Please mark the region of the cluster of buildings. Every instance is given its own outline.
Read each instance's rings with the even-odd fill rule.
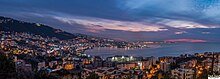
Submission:
[[[97,77],[98,75],[100,79],[124,79],[128,78],[128,79],[132,78],[136,79],[140,79],[144,78],[142,77],[144,74],[145,73],[141,70],[131,70],[124,68],[108,67],[98,67],[96,68],[84,68],[81,75],[81,78],[85,79],[85,78],[89,77],[89,75],[93,73],[97,74]]]
[[[48,77],[52,76],[63,79],[61,78],[85,79],[89,77],[95,77],[91,75],[94,75],[100,79],[155,79],[153,78],[162,79],[195,79],[203,77],[208,77],[208,74],[216,75],[220,74],[220,53],[216,52],[207,52],[203,54],[198,54],[198,53],[191,55],[185,54],[187,55],[182,55],[175,57],[171,56],[157,57],[143,57],[125,56],[121,56],[115,55],[117,56],[108,57],[104,59],[98,56],[93,56],[87,55],[83,53],[85,50],[90,49],[94,47],[103,47],[101,46],[111,47],[118,46],[114,43],[110,44],[110,42],[106,43],[102,42],[91,42],[91,40],[98,41],[98,40],[94,38],[89,41],[89,40],[81,38],[77,38],[70,40],[60,40],[55,38],[43,37],[39,35],[35,35],[27,33],[6,32],[0,31],[0,52],[5,54],[8,58],[12,59],[15,64],[17,73],[20,73],[20,75],[29,76],[26,78],[34,78],[34,73],[39,73],[38,76],[46,75]],[[39,72],[48,72],[43,74]],[[126,45],[132,47],[132,45]]]

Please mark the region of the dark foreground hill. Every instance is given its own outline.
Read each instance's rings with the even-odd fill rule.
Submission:
[[[44,37],[55,37],[59,39],[65,40],[67,39],[71,39],[76,37],[76,35],[63,31],[59,29],[55,29],[46,25],[35,23],[31,23],[20,21],[10,18],[8,18],[0,16],[0,31],[4,31],[19,32],[24,32],[40,35]]]

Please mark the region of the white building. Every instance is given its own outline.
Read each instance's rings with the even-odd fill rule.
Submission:
[[[191,69],[190,69],[176,68],[178,69],[171,70],[171,72],[172,76],[170,76],[174,79],[193,79],[194,75],[194,73],[195,71]]]

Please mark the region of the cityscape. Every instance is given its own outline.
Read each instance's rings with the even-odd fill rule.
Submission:
[[[219,22],[220,8],[220,0],[194,0],[190,1],[178,0],[180,1],[170,0],[165,1],[163,0],[128,0],[124,1],[114,0],[68,0],[64,1],[54,0],[50,0],[46,1],[42,0],[34,1],[36,0],[0,0],[0,79],[220,79],[220,26]]]

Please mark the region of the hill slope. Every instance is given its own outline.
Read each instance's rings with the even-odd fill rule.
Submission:
[[[9,31],[13,32],[11,31],[16,32],[26,32],[34,34],[40,35],[44,37],[55,37],[62,40],[75,38],[76,36],[73,34],[63,31],[59,29],[55,29],[46,25],[39,24],[35,23],[31,23],[15,20],[10,18],[2,17],[0,15],[0,31]]]

